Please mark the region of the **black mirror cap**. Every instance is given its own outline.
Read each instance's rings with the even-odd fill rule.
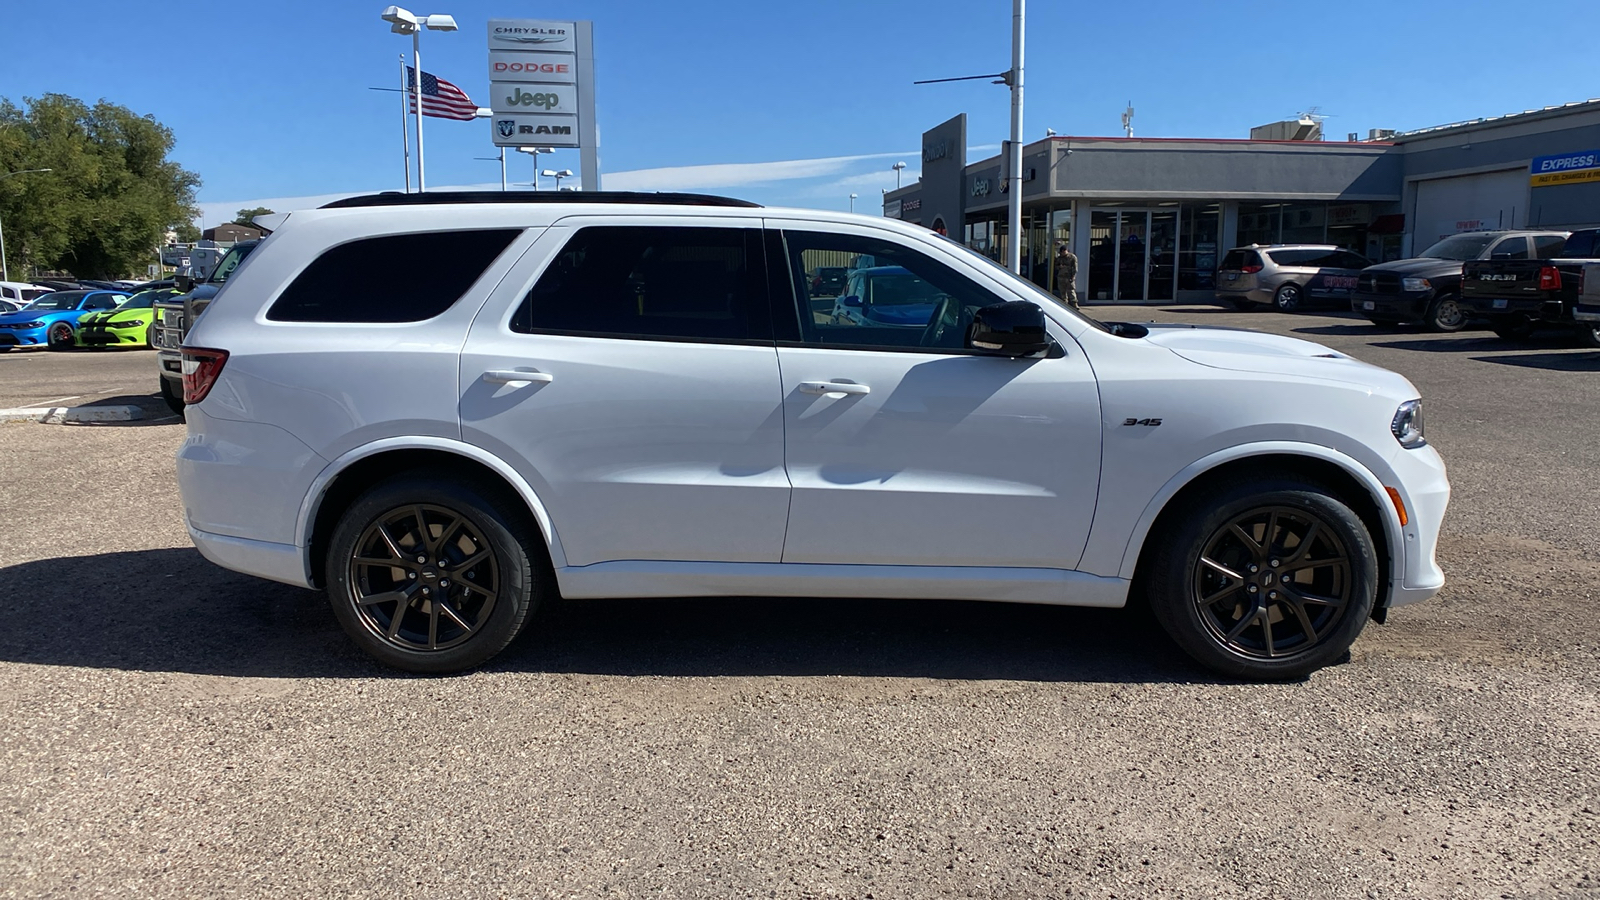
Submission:
[[[967,335],[967,344],[970,349],[1014,357],[1029,356],[1048,351],[1052,345],[1046,329],[1043,311],[1037,305],[1024,301],[1009,301],[977,309]]]
[[[188,293],[194,288],[194,280],[189,274],[179,274],[174,276],[173,283],[173,287],[177,290],[183,293]]]

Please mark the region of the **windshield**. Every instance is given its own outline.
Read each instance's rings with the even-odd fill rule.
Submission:
[[[162,298],[170,292],[157,289],[140,292],[130,297],[116,308],[116,312],[151,308],[154,302]]]
[[[977,259],[1003,273],[1007,284],[1024,288],[1031,295],[1048,301],[1053,308],[1065,310],[1102,331],[1110,333],[1111,329],[1099,321],[1072,307],[1060,299],[1029,281],[1014,274],[994,260],[947,236],[940,236],[970,257]]]
[[[208,280],[208,284],[223,284],[232,273],[240,264],[256,247],[257,243],[237,244],[226,254]]]
[[[1439,241],[1420,254],[1420,258],[1431,258],[1464,261],[1477,259],[1482,252],[1494,238],[1494,234],[1462,234],[1445,238]]]
[[[76,309],[84,296],[83,292],[73,291],[69,292],[56,292],[43,295],[36,299],[25,308],[31,310],[39,311],[52,310],[72,310]]]

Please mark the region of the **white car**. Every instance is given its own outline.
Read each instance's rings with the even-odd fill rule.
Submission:
[[[548,598],[751,596],[960,599],[1118,607],[1139,591],[1174,639],[1204,665],[1236,677],[1295,678],[1340,658],[1369,619],[1434,594],[1444,583],[1433,552],[1449,493],[1443,463],[1425,440],[1418,391],[1404,378],[1309,342],[1243,331],[1096,323],[950,240],[896,221],[679,194],[439,194],[362,196],[291,215],[235,273],[191,331],[183,354],[188,436],[177,456],[186,523],[203,555],[226,568],[327,592],[342,626],[371,655],[401,669],[439,673],[478,665],[504,648]],[[836,324],[814,311],[806,273],[863,257],[913,272],[942,298],[922,326]]]

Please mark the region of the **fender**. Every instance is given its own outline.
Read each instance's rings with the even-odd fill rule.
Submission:
[[[457,440],[442,437],[413,436],[384,438],[347,451],[325,467],[314,479],[300,507],[296,530],[302,550],[309,548],[314,524],[322,500],[328,487],[339,474],[358,461],[389,451],[418,449],[444,451],[481,463],[505,479],[514,489],[535,518],[555,566],[559,570],[567,565],[559,539],[545,505],[525,479],[504,461],[476,446]]]
[[[1174,475],[1150,500],[1130,535],[1119,571],[1120,577],[1131,579],[1146,538],[1157,516],[1180,490],[1198,477],[1222,464],[1253,456],[1276,455],[1295,455],[1315,458],[1338,466],[1365,487],[1379,510],[1390,555],[1390,579],[1392,584],[1399,584],[1404,575],[1406,558],[1403,531],[1398,515],[1386,492],[1383,482],[1368,468],[1350,456],[1325,446],[1288,441],[1274,441],[1245,444],[1224,449],[1195,461]],[[1410,498],[1403,497],[1409,505]]]

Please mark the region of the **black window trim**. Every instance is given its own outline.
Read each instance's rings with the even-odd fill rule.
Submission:
[[[540,262],[536,271],[517,291],[500,326],[500,332],[511,337],[526,336],[568,337],[603,340],[698,344],[721,346],[748,346],[773,347],[777,342],[771,337],[727,338],[663,335],[645,335],[534,327],[514,328],[513,324],[529,294],[554,261],[585,228],[646,227],[677,228],[724,228],[756,232],[761,254],[751,253],[747,242],[747,265],[758,270],[745,276],[754,284],[760,284],[766,295],[750,297],[751,312],[765,309],[769,334],[774,333],[776,325],[772,308],[770,267],[767,258],[768,247],[762,238],[766,230],[759,219],[750,219],[747,224],[730,225],[715,219],[704,221],[692,218],[652,220],[644,224],[629,220],[623,221],[599,215],[585,215],[564,218],[552,224],[543,234],[562,226],[570,231],[551,254]]]

